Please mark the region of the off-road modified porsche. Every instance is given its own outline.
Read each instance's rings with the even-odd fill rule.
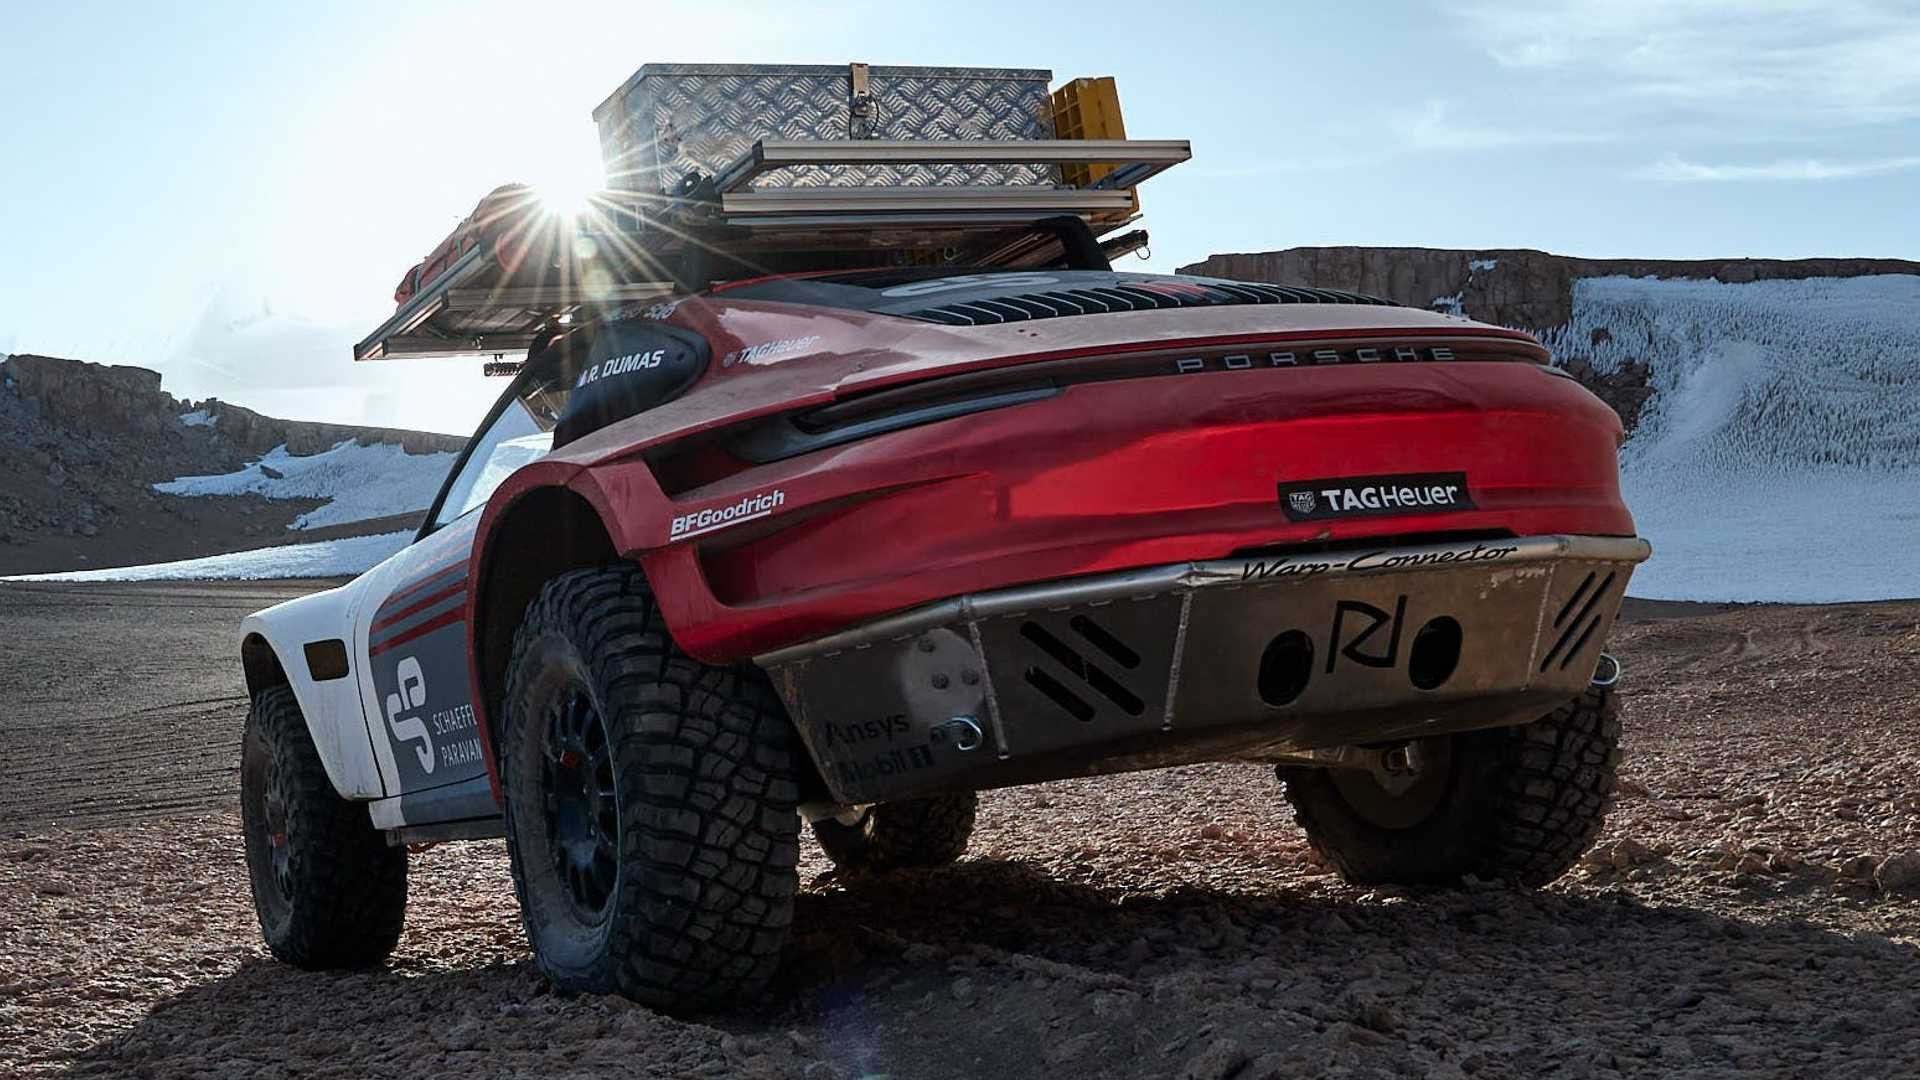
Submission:
[[[355,349],[356,360],[475,354],[512,379],[456,463],[411,546],[346,585],[250,615],[238,635],[251,704],[241,762],[245,847],[260,924],[273,954],[303,968],[379,963],[401,934],[410,844],[504,836],[533,955],[556,986],[687,1008],[753,993],[775,971],[793,914],[802,826],[847,873],[945,864],[966,850],[979,790],[1207,761],[1270,763],[1318,852],[1352,882],[1551,881],[1581,856],[1600,826],[1617,764],[1616,667],[1602,651],[1631,572],[1648,555],[1617,488],[1618,419],[1523,333],[1328,289],[1115,271],[1111,259],[1140,247],[1136,186],[1190,154],[1185,142],[1124,139],[1110,80],[1077,80],[1050,94],[1048,72],[962,69],[649,65],[597,110],[610,182],[585,213],[561,215],[521,187],[502,188],[401,284],[399,310]]]

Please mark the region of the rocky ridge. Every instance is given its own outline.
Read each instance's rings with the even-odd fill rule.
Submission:
[[[1361,291],[1409,306],[1438,310],[1545,335],[1572,322],[1574,283],[1579,279],[1614,276],[1717,280],[1728,284],[1772,280],[1920,273],[1920,262],[1892,259],[1828,258],[1792,260],[1756,259],[1658,260],[1576,258],[1532,249],[1471,249],[1339,247],[1296,247],[1273,252],[1216,254],[1180,269],[1180,273]],[[1631,359],[1614,370],[1599,371],[1578,341],[1563,343],[1556,361],[1615,409],[1630,432],[1653,393],[1645,359]],[[1588,347],[1609,340],[1603,327],[1594,331]]]
[[[1713,279],[1728,283],[1823,277],[1851,277],[1884,274],[1920,274],[1920,262],[1894,259],[1832,258],[1789,260],[1739,258],[1692,260],[1591,259],[1559,255],[1533,249],[1452,249],[1341,246],[1290,248],[1273,252],[1217,254],[1179,269],[1179,273],[1360,291],[1411,306],[1454,311],[1479,320],[1539,332],[1565,325],[1572,317],[1574,280],[1610,276]]]
[[[120,565],[212,554],[285,540],[287,525],[319,504],[318,500],[270,500],[256,496],[182,497],[158,494],[151,485],[181,476],[228,473],[282,444],[294,455],[317,454],[345,440],[399,445],[415,455],[459,449],[464,439],[439,434],[278,419],[214,399],[197,402],[175,398],[164,390],[159,372],[132,366],[112,366],[31,354],[14,354],[0,364],[0,500],[0,574]]]
[[[195,411],[205,413],[210,422],[200,426],[217,446],[252,456],[285,444],[290,454],[301,456],[323,451],[347,439],[363,444],[398,444],[410,454],[456,451],[464,445],[463,437],[418,431],[278,419],[212,397],[199,402],[175,398],[161,389],[161,373],[133,366],[115,366],[30,354],[15,354],[0,361],[0,384],[24,399],[36,403],[43,416],[64,428],[89,435],[166,435],[181,428],[180,415]]]

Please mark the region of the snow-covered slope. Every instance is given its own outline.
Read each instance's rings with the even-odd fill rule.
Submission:
[[[415,534],[404,531],[304,544],[292,544],[166,563],[7,577],[0,580],[66,582],[192,580],[255,580],[346,576],[359,574],[401,550]]]
[[[1920,596],[1920,276],[1884,276],[1722,283],[1717,281],[1598,278],[1575,282],[1572,323],[1544,337],[1558,356],[1586,356],[1603,373],[1634,359],[1649,364],[1654,394],[1622,454],[1623,486],[1642,533],[1654,542],[1655,556],[1635,574],[1631,594],[1658,599],[1820,602]]]
[[[296,519],[290,528],[303,529],[422,511],[431,503],[457,455],[452,453],[408,454],[399,446],[388,444],[359,445],[349,439],[315,455],[293,456],[282,446],[233,473],[207,476],[189,476],[154,485],[156,491],[177,496],[255,494],[275,499],[322,498],[328,503]]]

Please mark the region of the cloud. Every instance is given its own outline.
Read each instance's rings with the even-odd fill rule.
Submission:
[[[1188,177],[1203,177],[1211,179],[1252,179],[1269,176],[1312,174],[1348,169],[1377,163],[1382,157],[1377,154],[1331,154],[1252,162],[1241,164],[1197,167],[1181,171],[1181,175]]]
[[[1451,104],[1440,100],[1429,100],[1418,110],[1393,116],[1390,125],[1406,148],[1414,150],[1469,150],[1529,146],[1577,144],[1608,141],[1611,136],[1546,128],[1512,129],[1454,120],[1450,116]]]
[[[1829,162],[1816,159],[1780,160],[1763,164],[1699,164],[1671,155],[1631,173],[1634,178],[1670,182],[1733,181],[1814,181],[1862,178],[1920,169],[1920,155],[1851,162]]]
[[[348,359],[359,328],[279,313],[265,297],[222,290],[213,295],[177,348],[156,366],[162,371],[164,389],[180,398],[199,399],[212,396],[277,417],[467,434],[505,384],[480,375],[478,361],[413,359],[358,363]]]
[[[1532,0],[1526,3],[1468,0],[1453,7],[1469,37],[1504,67],[1554,74],[1559,83],[1577,82],[1716,115],[1736,115],[1760,121],[1883,123],[1920,118],[1920,7],[1907,0]]]

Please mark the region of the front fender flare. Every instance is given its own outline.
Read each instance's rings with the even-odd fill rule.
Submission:
[[[369,800],[386,796],[360,697],[351,645],[352,631],[349,586],[300,597],[244,618],[239,628],[236,641],[243,649],[251,638],[260,640],[270,648],[285,682],[293,692],[331,785],[344,799]],[[317,678],[306,654],[306,644],[340,640],[348,653],[346,674]],[[248,694],[250,698],[266,688],[249,677]]]

